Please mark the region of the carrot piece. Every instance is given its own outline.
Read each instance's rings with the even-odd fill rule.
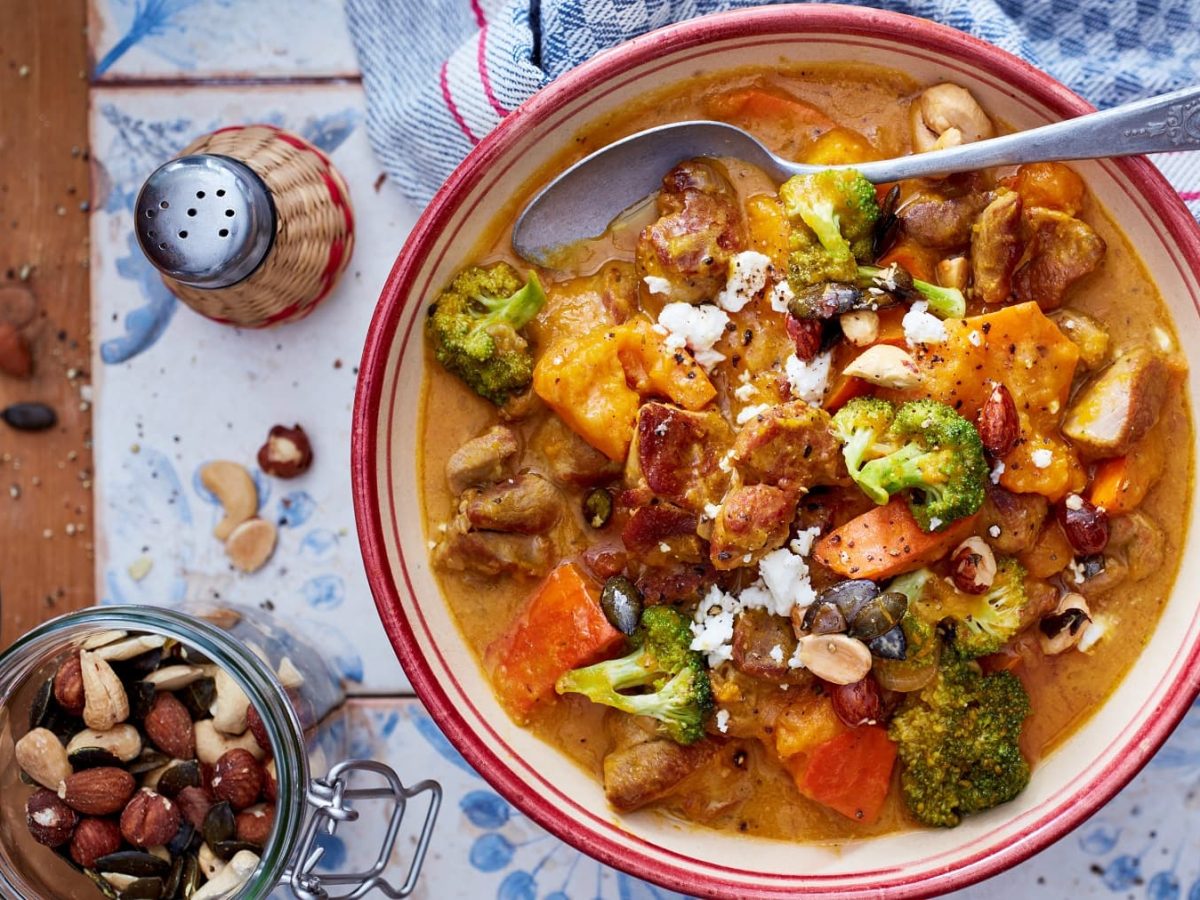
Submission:
[[[837,381],[825,399],[823,406],[829,413],[833,414],[851,400],[869,393],[871,385],[862,379],[852,376],[839,376]]]
[[[914,570],[939,558],[973,532],[976,516],[959,519],[940,532],[924,533],[903,499],[894,498],[888,504],[871,509],[824,536],[816,544],[813,551],[818,561],[839,575],[852,578],[885,579]]]
[[[1124,456],[1105,460],[1097,464],[1088,495],[1090,502],[1105,509],[1112,516],[1127,514],[1137,508],[1151,489],[1161,477],[1165,466],[1165,450],[1159,429],[1153,429]]]
[[[1060,210],[1070,215],[1076,215],[1082,207],[1085,194],[1084,182],[1074,170],[1058,162],[1041,162],[1021,166],[1017,171],[1015,188],[1025,207],[1046,207]]]
[[[711,115],[726,119],[737,119],[791,129],[805,128],[826,130],[834,126],[833,121],[819,109],[807,103],[785,95],[756,88],[746,88],[712,96],[708,99],[706,104]]]
[[[575,563],[565,563],[554,569],[532,595],[506,632],[487,648],[485,659],[498,699],[514,718],[523,722],[538,703],[554,694],[554,686],[559,677],[569,670],[599,661],[623,645],[625,637],[610,624],[600,608],[598,586]]]
[[[864,136],[855,131],[840,127],[835,127],[819,137],[803,155],[800,161],[811,165],[832,165],[853,164],[879,159],[879,153]]]
[[[776,196],[761,194],[751,197],[746,203],[746,218],[751,247],[768,256],[781,272],[786,272],[791,232],[791,226],[784,212],[782,204]]]
[[[1104,460],[1098,464],[1089,490],[1089,500],[1094,504],[1115,512],[1123,491],[1123,486],[1127,484],[1131,461],[1129,455]]]
[[[781,759],[789,759],[798,755],[806,755],[820,745],[843,733],[849,729],[837,715],[828,694],[813,694],[809,693],[790,704],[777,716],[774,724],[775,751]]]
[[[801,794],[810,799],[864,825],[874,824],[880,815],[891,784],[891,777],[897,754],[897,746],[888,737],[886,729],[877,725],[864,725],[849,730],[818,746],[805,757],[795,757],[785,762]]]
[[[899,240],[877,261],[876,265],[885,268],[893,263],[897,263],[916,279],[936,283],[935,266],[937,259],[934,252],[910,240]]]

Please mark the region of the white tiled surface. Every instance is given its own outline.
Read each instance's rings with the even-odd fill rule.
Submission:
[[[94,0],[90,33],[94,58],[105,67],[92,94],[92,153],[97,172],[92,229],[98,593],[107,601],[166,603],[214,593],[249,604],[269,604],[330,649],[354,694],[406,694],[408,684],[382,634],[359,560],[349,492],[349,426],[356,362],[379,288],[416,215],[390,185],[377,183],[381,170],[370,154],[363,126],[362,94],[355,83],[309,81],[353,75],[356,67],[337,0],[294,0],[283,17],[273,0]],[[358,223],[356,251],[344,280],[318,311],[303,323],[263,332],[241,332],[204,321],[168,296],[132,242],[130,208],[143,177],[195,136],[225,123],[267,121],[298,132],[326,149],[349,183]],[[416,700],[396,698],[351,701],[344,724],[347,753],[390,761],[408,782],[434,776],[445,787],[446,799],[418,897],[571,900],[640,900],[669,894],[599,865],[545,834],[494,793],[447,744]],[[1157,900],[1200,900],[1200,708],[1195,708],[1172,740],[1130,787],[1076,832],[1027,863],[960,896],[972,898],[1145,896]],[[314,441],[317,461],[309,474],[290,483],[259,476],[265,514],[283,521],[279,551],[265,570],[247,578],[232,574],[210,532],[218,511],[193,477],[204,460],[232,458],[254,468],[254,454],[271,424],[303,424]],[[330,866],[370,853],[370,817],[366,833],[345,831],[326,848]],[[302,84],[203,84],[245,77],[270,80],[301,76]],[[144,555],[154,563],[147,577],[135,582],[128,565]],[[412,843],[406,838],[396,852],[398,879]]]

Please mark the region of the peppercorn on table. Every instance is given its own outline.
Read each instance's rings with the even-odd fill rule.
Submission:
[[[99,601],[174,604],[190,598],[216,598],[274,609],[329,649],[354,699],[339,715],[347,755],[388,760],[408,783],[428,776],[442,781],[447,796],[418,897],[667,897],[670,893],[606,868],[544,833],[501,798],[456,753],[415,699],[376,618],[358,554],[346,463],[356,364],[377,292],[417,213],[386,180],[367,143],[361,90],[340,4],[334,0],[300,0],[283,20],[266,0],[227,5],[217,0],[152,4],[99,0],[90,6],[90,147],[93,159],[91,235],[92,371],[96,465],[96,597]],[[136,246],[131,221],[134,197],[147,174],[199,135],[222,126],[254,121],[294,130],[329,155],[348,181],[356,215],[358,246],[343,280],[308,320],[278,329],[245,332],[208,322],[174,300]],[[1154,897],[1200,896],[1200,862],[1190,850],[1199,838],[1195,783],[1200,774],[1200,709],[1195,709],[1150,767],[1096,817],[1054,847],[1003,876],[961,893],[969,897],[1006,897],[1017,893],[1088,897],[1147,892]],[[223,510],[199,475],[206,462],[234,460],[253,474],[259,514],[278,525],[278,545],[264,568],[250,575],[233,571],[212,531]],[[260,470],[255,456],[273,426],[299,423],[312,442],[313,462],[308,473],[286,481]],[[364,844],[347,830],[327,842],[323,866],[344,867]],[[359,825],[380,830],[382,819]]]

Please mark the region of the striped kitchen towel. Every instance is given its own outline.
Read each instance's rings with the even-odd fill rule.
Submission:
[[[374,150],[407,198],[423,206],[466,154],[509,113],[546,83],[602,50],[658,27],[703,14],[760,4],[759,0],[346,0],[350,31],[359,57],[368,103],[368,126]],[[1101,108],[1200,82],[1200,2],[1188,0],[881,0],[857,4],[880,7],[936,20],[992,42],[1044,69]],[[1157,156],[1161,168],[1200,218],[1200,153]]]

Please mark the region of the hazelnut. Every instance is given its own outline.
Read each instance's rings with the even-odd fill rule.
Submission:
[[[247,749],[235,748],[224,753],[217,762],[211,783],[212,793],[219,800],[227,800],[234,809],[240,811],[252,805],[258,800],[262,787],[262,769],[255,758]]]
[[[29,832],[38,843],[51,847],[58,847],[70,840],[78,820],[77,814],[52,791],[42,788],[33,793],[26,802],[26,819]]]
[[[102,816],[117,813],[124,808],[135,790],[136,784],[132,775],[123,769],[112,767],[99,767],[78,772],[67,777],[58,795],[73,809],[86,815]]]
[[[192,759],[195,755],[195,739],[193,722],[184,704],[172,694],[167,692],[158,692],[143,723],[147,735],[158,748],[175,759]]]
[[[55,699],[65,712],[73,716],[80,716],[84,709],[85,699],[82,672],[79,654],[75,653],[61,663],[54,678],[53,691]]]
[[[213,801],[204,787],[184,787],[175,797],[175,804],[180,810],[182,817],[190,823],[198,830],[203,827],[204,820],[213,805]]]
[[[264,749],[270,747],[270,741],[264,724],[255,707],[251,705],[247,707],[247,722],[249,730],[254,737],[259,746]]]
[[[272,803],[277,802],[277,777],[275,760],[271,759],[264,768],[263,795],[264,799]]]
[[[951,577],[956,589],[968,594],[982,594],[992,586],[997,572],[997,566],[992,549],[979,537],[973,536],[960,543],[951,556]]]
[[[257,804],[237,814],[236,819],[236,834],[237,840],[254,844],[261,848],[265,846],[272,830],[275,813],[274,804]]]
[[[142,849],[164,845],[174,837],[181,825],[181,814],[177,806],[167,798],[155,792],[143,789],[133,796],[120,816],[120,832],[128,842]]]
[[[274,426],[270,431],[266,441],[258,451],[257,460],[261,469],[271,475],[281,478],[292,478],[304,473],[311,465],[313,457],[310,441],[301,426],[297,424],[290,428],[280,425]]]
[[[123,840],[118,822],[112,819],[89,817],[83,817],[76,829],[69,848],[71,859],[84,868],[93,868],[97,859],[120,850]]]

